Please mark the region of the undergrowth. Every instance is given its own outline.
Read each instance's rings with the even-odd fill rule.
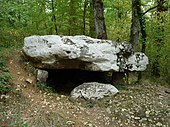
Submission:
[[[20,113],[16,114],[14,114],[12,120],[11,125],[9,126],[18,127],[29,127],[29,123],[27,122],[23,122],[22,118]]]
[[[10,88],[10,85],[9,87],[10,83],[10,80],[12,77],[10,73],[8,72],[2,72],[0,75],[0,94],[2,94],[8,92],[9,92]]]
[[[3,94],[10,91],[10,83],[11,85],[10,80],[12,79],[12,75],[8,72],[7,61],[7,56],[5,56],[3,51],[1,48],[0,55],[0,94]]]
[[[55,92],[54,88],[50,86],[49,85],[48,83],[38,82],[36,85],[36,86],[38,89],[43,91],[44,92],[48,92],[52,93]]]

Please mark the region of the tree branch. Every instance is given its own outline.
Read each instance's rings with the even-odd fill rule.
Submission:
[[[159,5],[159,4],[155,6],[150,8],[141,14],[144,15],[150,11],[158,7]],[[165,1],[161,4],[163,5],[166,1]]]
[[[152,7],[147,10],[148,11],[143,12],[142,16],[143,15],[144,15],[150,11],[158,7],[159,5]]]

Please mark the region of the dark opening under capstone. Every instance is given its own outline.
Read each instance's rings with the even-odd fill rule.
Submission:
[[[71,90],[75,88],[77,86],[83,83],[88,82],[96,82],[105,83],[109,83],[111,82],[111,78],[108,73],[109,72],[105,72],[89,71],[77,69],[51,69],[49,70],[48,71],[49,75],[48,76],[47,83],[48,83],[53,86],[56,90]]]

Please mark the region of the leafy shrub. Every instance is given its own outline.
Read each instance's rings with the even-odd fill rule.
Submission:
[[[147,25],[146,29],[148,38],[147,39],[147,46],[146,53],[149,58],[149,63],[147,71],[149,72],[149,76],[152,76],[153,79],[157,79],[155,81],[161,82],[166,84],[166,83],[170,84],[170,80],[169,82],[170,76],[170,70],[169,66],[170,58],[170,39],[169,41],[170,35],[170,15],[167,14],[169,13],[162,12],[159,16],[161,17],[157,17],[158,15],[156,14],[151,17],[150,16],[150,20],[148,20],[146,25]],[[163,22],[160,22],[160,19],[167,20]]]
[[[2,94],[7,92],[11,89],[9,89],[10,80],[12,77],[12,75],[8,72],[7,63],[7,57],[5,57],[4,52],[4,51],[1,47],[0,58],[0,94]]]
[[[41,82],[38,82],[36,85],[37,88],[43,91],[48,92],[54,92],[54,89],[50,86],[49,85],[49,84]]]
[[[2,72],[1,74],[0,72],[0,94],[2,94],[9,91],[10,89],[9,88],[10,80],[12,77],[10,73],[6,72]]]
[[[6,71],[4,72],[8,71],[8,69],[6,65],[6,62],[3,57],[0,57],[0,70],[2,71]]]
[[[170,84],[170,79],[169,81],[170,77],[170,67],[169,69],[170,62],[169,64],[170,60],[170,53],[169,55],[170,51],[170,43],[168,44],[169,43],[165,44],[165,45],[161,51],[161,56],[159,62],[160,66],[159,67],[161,79],[169,84]]]

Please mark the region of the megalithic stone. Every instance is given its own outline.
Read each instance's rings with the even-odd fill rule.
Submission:
[[[24,43],[23,52],[28,59],[32,62],[34,66],[38,68],[43,70],[50,69],[78,69],[92,71],[113,71],[117,72],[132,71],[143,71],[146,69],[148,62],[148,57],[143,53],[138,52],[134,53],[131,44],[127,42],[118,43],[110,40],[97,39],[82,35],[83,36],[67,36],[51,35],[47,35],[45,36],[33,36],[27,37],[24,39]]]

